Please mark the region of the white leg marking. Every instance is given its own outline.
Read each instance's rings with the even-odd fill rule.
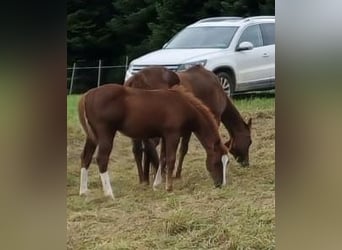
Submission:
[[[110,181],[109,176],[107,171],[101,174],[100,172],[100,175],[103,187],[104,195],[106,196],[110,196],[113,200],[114,198],[114,197]]]
[[[227,170],[227,166],[229,162],[229,159],[227,155],[223,155],[221,159],[222,160],[223,170],[223,180],[222,184],[224,187],[227,183],[226,174]]]
[[[83,195],[87,194],[88,188],[88,170],[86,168],[82,167],[81,169],[80,178],[80,193],[78,194]]]
[[[161,168],[161,166],[159,165],[155,178],[153,185],[153,190],[156,190],[156,187],[162,183]]]
[[[178,171],[179,162],[179,158],[176,158],[174,170],[173,171],[173,175],[172,173],[173,177],[176,177],[177,169]]]

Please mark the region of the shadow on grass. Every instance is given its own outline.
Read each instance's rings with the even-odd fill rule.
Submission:
[[[274,98],[275,96],[275,90],[270,90],[266,91],[260,91],[248,92],[236,93],[232,98],[232,99],[237,100],[249,99],[260,98]]]

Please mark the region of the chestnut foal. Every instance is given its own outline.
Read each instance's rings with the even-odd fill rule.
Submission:
[[[143,90],[126,87],[115,84],[107,84],[98,88],[90,90],[82,96],[79,102],[79,118],[86,135],[86,140],[81,157],[80,195],[87,193],[88,169],[93,155],[98,145],[98,152],[96,158],[103,187],[104,195],[114,198],[107,169],[110,154],[112,150],[114,137],[117,131],[132,138],[144,139],[161,137],[165,155],[167,171],[166,176],[166,191],[173,191],[172,175],[175,163],[177,147],[182,136],[193,132],[199,140],[206,151],[206,166],[209,173],[214,182],[215,187],[219,187],[226,182],[225,172],[228,161],[227,149],[222,142],[218,131],[218,127],[211,112],[200,100],[181,86],[176,86],[169,90]]]

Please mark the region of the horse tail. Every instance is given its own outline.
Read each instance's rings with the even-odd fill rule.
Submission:
[[[90,124],[89,123],[86,112],[86,99],[87,93],[83,95],[82,95],[80,100],[79,101],[78,109],[79,117],[80,122],[88,138],[92,140],[95,144],[97,140],[97,139],[93,130]]]

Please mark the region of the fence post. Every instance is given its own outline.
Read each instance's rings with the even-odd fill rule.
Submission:
[[[98,87],[100,86],[101,72],[101,58],[99,61],[98,74],[97,88]]]
[[[72,93],[73,83],[75,70],[76,66],[76,62],[74,62],[73,65],[72,73],[70,86],[69,91],[69,95],[73,94]]]
[[[127,72],[128,66],[128,56],[126,56],[125,65],[125,74]]]

